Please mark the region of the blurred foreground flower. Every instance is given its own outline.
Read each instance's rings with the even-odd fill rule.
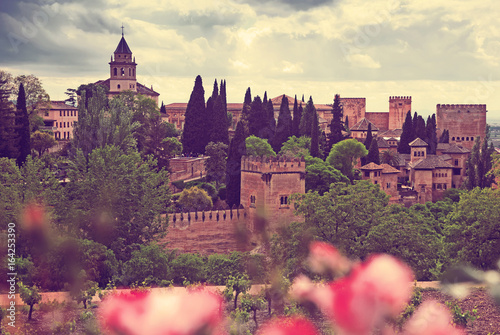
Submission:
[[[350,261],[339,252],[336,248],[329,244],[322,242],[316,241],[310,244],[310,250],[308,260],[309,266],[312,271],[319,273],[331,272],[333,274],[345,274],[350,268]]]
[[[284,318],[280,318],[274,319],[265,324],[261,327],[257,333],[257,335],[319,335],[319,333],[311,322],[303,317],[295,316],[296,317]]]
[[[465,335],[464,331],[451,325],[451,316],[449,310],[444,306],[434,301],[427,301],[429,302],[424,302],[411,318],[406,325],[404,335]]]
[[[363,263],[354,265],[349,275],[324,286],[313,285],[306,277],[299,277],[294,284],[294,293],[297,298],[314,302],[332,322],[338,333],[343,334],[371,334],[373,329],[384,324],[387,317],[397,317],[411,297],[412,289],[413,273],[409,267],[394,257],[387,255],[374,255]],[[322,260],[332,259],[322,263],[338,264],[339,255],[337,250],[322,247]],[[311,252],[318,254],[318,245],[313,243]]]
[[[129,335],[177,335],[200,334],[216,334],[224,332],[223,317],[223,300],[219,295],[205,290],[200,290],[178,292],[170,291],[165,293],[133,292],[126,294],[117,294],[106,298],[102,304],[102,317],[103,329],[110,330],[112,334]]]

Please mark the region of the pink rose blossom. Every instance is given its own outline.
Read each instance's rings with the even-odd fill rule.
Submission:
[[[293,316],[295,317],[273,319],[262,326],[257,333],[257,335],[319,335],[319,333],[311,322],[303,317],[297,316]]]
[[[327,243],[315,241],[311,243],[310,247],[309,256],[309,265],[312,271],[319,273],[323,273],[329,271],[336,273],[344,273],[348,271],[350,267],[350,261],[339,252],[336,248],[331,245]]]
[[[215,334],[223,329],[223,304],[222,299],[219,295],[203,290],[198,290],[187,292],[171,292],[150,294],[139,292],[113,295],[105,299],[101,306],[102,314],[103,327],[110,330],[115,334],[138,335],[146,334],[151,335],[184,335],[201,333],[206,334]]]
[[[456,328],[451,324],[451,316],[449,310],[444,306],[434,301],[425,301],[418,309],[406,324],[404,335],[464,335],[466,334],[462,329]]]

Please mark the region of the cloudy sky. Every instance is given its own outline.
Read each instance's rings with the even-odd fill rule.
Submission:
[[[266,90],[271,98],[282,94],[312,97],[316,103],[331,103],[336,92],[345,97],[367,97],[367,111],[387,111],[389,95],[412,96],[413,110],[425,115],[433,113],[437,103],[486,103],[489,111],[488,120],[500,120],[500,7],[496,0],[477,2],[466,0],[263,0],[85,0],[3,0],[0,9],[0,68],[14,74],[34,74],[39,77],[53,100],[65,98],[64,93],[67,88],[109,77],[109,60],[120,39],[122,22],[125,28],[125,37],[138,63],[138,81],[154,88],[165,103],[188,101],[196,75],[202,75],[206,92],[210,92],[214,79],[227,79],[228,102],[242,102],[246,88],[250,86],[253,95],[262,95]]]

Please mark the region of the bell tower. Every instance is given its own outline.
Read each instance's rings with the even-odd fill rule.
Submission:
[[[122,24],[122,37],[114,53],[114,58],[111,56],[110,67],[110,93],[118,93],[122,91],[129,90],[137,93],[136,67],[135,58],[132,58],[132,53],[124,37],[123,29],[124,29]]]

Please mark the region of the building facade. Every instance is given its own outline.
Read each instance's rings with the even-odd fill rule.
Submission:
[[[78,110],[75,106],[68,105],[63,101],[50,101],[51,106],[50,109],[41,112],[41,116],[44,122],[44,130],[51,132],[56,140],[68,140],[73,138],[73,129],[78,119]]]

